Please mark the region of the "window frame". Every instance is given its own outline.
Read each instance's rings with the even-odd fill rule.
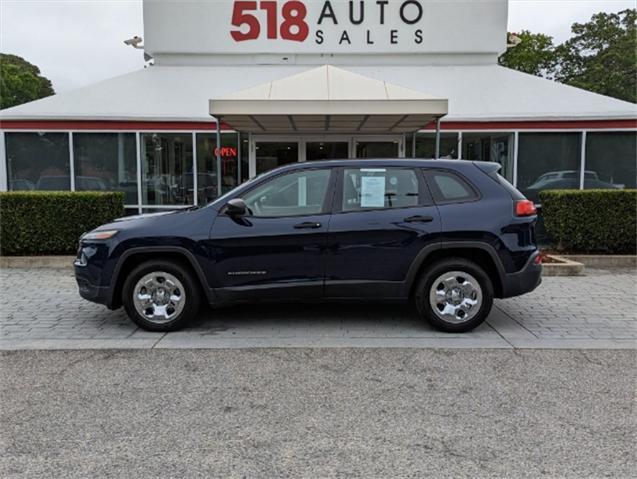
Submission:
[[[343,210],[343,193],[344,173],[346,169],[363,169],[371,167],[359,166],[347,166],[339,167],[338,169],[332,214],[350,214],[375,212],[391,210],[401,210],[424,207],[430,207],[435,205],[430,191],[428,188],[421,170],[417,165],[411,166],[375,165],[373,166],[379,168],[409,170],[413,171],[416,176],[418,183],[418,199],[416,205],[396,207],[380,207],[355,210]]]
[[[464,175],[458,171],[446,168],[435,168],[421,168],[424,177],[428,185],[432,199],[436,205],[460,204],[477,202],[481,200],[483,196],[479,189]],[[439,188],[432,177],[436,172],[446,174],[457,178],[468,187],[473,192],[474,196],[471,198],[466,199],[436,200],[436,192],[440,192]]]
[[[311,217],[331,214],[334,200],[335,172],[335,168],[323,167],[318,166],[309,168],[297,168],[290,171],[284,171],[272,176],[265,178],[242,191],[227,200],[226,203],[232,199],[243,198],[245,195],[269,182],[288,175],[312,171],[327,171],[329,174],[326,192],[320,212],[311,214],[305,214],[278,216],[264,216],[246,215],[245,218],[262,219],[273,219],[296,218]],[[224,216],[229,217],[226,206],[224,204],[220,214]]]

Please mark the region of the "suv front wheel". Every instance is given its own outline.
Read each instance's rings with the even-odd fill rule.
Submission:
[[[493,300],[493,284],[486,272],[474,262],[461,258],[452,258],[433,263],[423,274],[417,286],[415,297],[416,305],[420,315],[436,328],[448,332],[464,332],[472,330],[483,322],[491,311]]]
[[[195,317],[199,309],[200,298],[198,286],[188,268],[179,263],[170,261],[148,261],[139,265],[129,274],[124,283],[122,293],[122,302],[129,317],[140,327],[149,331],[167,332],[178,330]]]

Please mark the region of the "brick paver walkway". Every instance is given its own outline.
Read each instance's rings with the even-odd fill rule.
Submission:
[[[518,298],[496,301],[496,307],[486,323],[472,332],[463,335],[441,333],[422,323],[408,305],[277,305],[243,306],[217,310],[203,309],[197,321],[186,331],[166,334],[144,332],[128,320],[123,310],[113,311],[80,299],[71,269],[5,269],[0,272],[0,348],[9,349],[31,348],[186,347],[237,347],[306,346],[329,347],[350,346],[375,347],[635,347],[637,336],[637,275],[631,270],[589,270],[587,276],[572,278],[545,278],[541,287],[531,294]]]

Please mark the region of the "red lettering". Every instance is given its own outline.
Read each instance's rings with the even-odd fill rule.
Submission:
[[[266,11],[267,19],[267,39],[277,39],[277,1],[261,1],[260,4],[260,8]]]
[[[281,38],[294,41],[302,42],[309,36],[309,29],[308,25],[305,21],[307,14],[307,8],[302,2],[294,0],[284,4],[282,12],[283,18],[284,20],[281,25]]]
[[[218,154],[222,157],[231,158],[237,157],[237,149],[233,147],[221,147],[221,149],[215,147],[214,154],[216,157]]]
[[[280,37],[285,40],[302,42],[306,40],[309,34],[309,27],[306,21],[307,9],[304,3],[298,0],[291,0],[283,3],[281,14],[283,20],[280,25]],[[259,18],[252,13],[257,10],[257,1],[250,1],[240,0],[233,3],[232,25],[239,28],[230,32],[233,39],[237,42],[259,39],[261,32],[261,26]],[[259,1],[258,7],[266,13],[266,32],[267,39],[277,39],[277,28],[278,24],[277,9],[277,2],[272,0]],[[242,30],[243,26],[247,26],[247,31]]]
[[[243,25],[248,25],[248,29],[247,32],[242,32],[241,29],[231,31],[232,38],[237,42],[257,39],[260,34],[260,26],[258,18],[251,14],[244,12],[257,9],[257,1],[235,1],[232,20],[232,25],[239,27]]]

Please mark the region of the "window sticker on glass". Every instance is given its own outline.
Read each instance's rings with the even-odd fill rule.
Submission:
[[[361,207],[366,208],[384,207],[385,201],[385,177],[361,177]]]
[[[363,168],[359,170],[364,173],[385,173],[386,171],[386,169],[382,168]]]

